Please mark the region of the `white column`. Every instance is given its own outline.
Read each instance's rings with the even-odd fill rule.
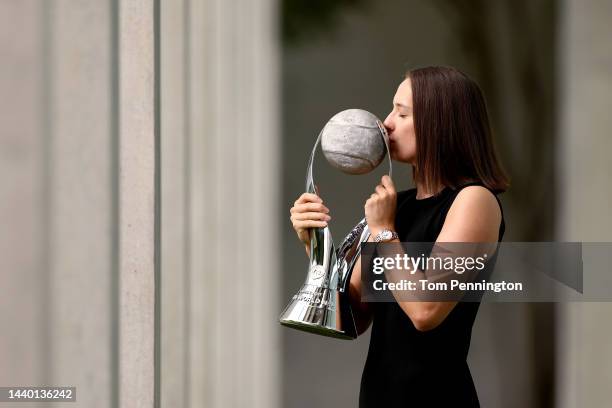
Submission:
[[[162,406],[235,406],[278,407],[278,289],[278,194],[280,177],[278,163],[278,53],[273,2],[208,2],[192,1],[160,2],[162,83],[156,84],[154,0],[27,1],[1,2],[0,47],[14,64],[0,74],[3,98],[0,220],[4,228],[0,229],[2,284],[0,320],[12,333],[0,339],[1,383],[20,385],[76,385],[79,405],[94,407],[151,407],[158,392]],[[156,268],[161,268],[161,336],[156,338],[155,301]],[[161,86],[161,123],[156,116],[155,86]],[[160,340],[161,359],[155,360],[155,340]],[[159,389],[155,389],[155,370],[161,368]],[[156,219],[156,205],[161,205],[161,220]]]
[[[278,407],[280,393],[278,376],[280,356],[277,320],[281,306],[278,300],[279,268],[278,200],[280,187],[278,124],[278,52],[276,28],[276,4],[271,1],[202,1],[185,0],[162,6],[162,71],[162,136],[162,341],[169,342],[162,346],[162,401],[169,401],[184,390],[183,407]],[[178,378],[185,378],[185,384],[179,384]]]
[[[189,286],[190,258],[188,243],[190,227],[189,210],[189,150],[188,129],[186,121],[188,117],[186,97],[190,94],[186,77],[187,57],[186,48],[189,42],[185,35],[188,30],[187,19],[189,15],[187,0],[178,0],[171,2],[161,2],[160,24],[161,58],[160,72],[161,76],[161,203],[162,207],[161,220],[161,322],[160,389],[161,407],[189,407],[189,381],[188,372],[191,362],[188,354],[189,344],[189,336],[188,327],[190,295]]]
[[[155,49],[154,0],[119,0],[118,38],[119,56],[118,74],[119,154],[118,167],[119,173],[119,407],[124,408],[151,408],[154,402],[155,286],[155,151],[156,147],[155,126],[155,74],[154,53]]]
[[[41,85],[44,62],[43,48],[44,28],[42,24],[44,12],[41,2],[34,0],[0,2],[0,54],[3,60],[0,72],[0,157],[0,283],[0,323],[2,330],[0,337],[0,383],[6,386],[15,385],[38,384],[45,380],[48,367],[47,329],[48,325],[45,312],[48,306],[45,289],[48,276],[41,273],[46,258],[45,245],[47,227],[43,223],[46,204],[43,176],[47,171],[43,160],[46,141],[40,133],[44,126],[43,114],[45,93]]]
[[[200,230],[210,255],[200,269],[206,276],[207,292],[210,296],[208,323],[209,335],[208,361],[212,369],[208,385],[213,407],[238,406],[277,407],[279,394],[277,369],[280,358],[278,320],[281,305],[277,298],[280,284],[279,223],[283,220],[278,203],[281,177],[279,164],[278,115],[278,40],[276,34],[276,3],[270,1],[208,1],[207,32],[210,36],[205,44],[206,76],[205,111],[212,113],[200,129],[193,128],[194,134],[204,135],[207,166],[204,195],[205,208],[204,221],[210,228]]]
[[[559,113],[560,145],[558,156],[560,184],[559,195],[558,241],[612,241],[612,217],[609,212],[612,193],[610,153],[612,149],[612,140],[609,134],[612,127],[612,117],[609,112],[612,101],[612,57],[609,40],[612,36],[612,3],[604,0],[587,1],[567,0],[563,2],[559,48],[561,75],[558,84],[562,102]],[[558,305],[558,352],[557,399],[559,407],[598,407],[611,405],[610,386],[612,382],[612,352],[610,348],[612,303],[574,303]]]
[[[50,63],[45,72],[45,86],[49,88],[49,149],[48,153],[49,173],[45,177],[49,184],[49,279],[47,293],[50,304],[49,311],[50,384],[76,385],[79,404],[90,407],[152,407],[154,396],[155,187],[154,25],[153,16],[153,0],[133,1],[85,1],[57,0],[47,3],[46,25],[50,26],[47,52]]]
[[[209,241],[213,246],[216,239],[211,220],[214,216],[211,207],[213,199],[211,193],[211,184],[215,179],[214,169],[216,164],[210,146],[206,141],[210,134],[214,112],[206,111],[205,101],[210,87],[206,82],[206,75],[211,64],[207,43],[213,43],[209,33],[214,31],[208,21],[213,19],[207,9],[208,2],[187,0],[186,5],[189,11],[186,21],[186,74],[184,79],[189,90],[186,109],[186,125],[188,129],[186,140],[190,147],[185,159],[188,166],[186,174],[187,180],[186,187],[189,191],[186,217],[189,218],[187,250],[189,254],[188,284],[190,304],[187,313],[188,318],[187,323],[189,335],[188,348],[189,363],[187,385],[188,408],[203,407],[212,408],[214,388],[211,384],[215,374],[212,359],[215,351],[213,347],[214,328],[212,324],[213,305],[214,299],[213,276],[210,271],[213,261]]]
[[[79,2],[78,8],[71,0],[57,0],[46,4],[47,11],[45,24],[49,27],[46,52],[49,61],[45,69],[45,86],[50,90],[46,108],[49,112],[48,127],[42,131],[50,148],[45,152],[49,167],[44,179],[48,189],[49,199],[46,216],[50,230],[48,244],[49,259],[48,268],[41,270],[41,274],[49,274],[47,293],[50,302],[46,317],[49,322],[49,344],[50,376],[48,383],[53,385],[76,386],[78,403],[90,407],[107,407],[111,405],[113,389],[112,370],[113,359],[112,340],[114,333],[112,310],[113,250],[113,213],[114,201],[112,168],[113,164],[111,104],[111,10],[108,3],[91,0]]]
[[[256,377],[252,374],[251,347],[255,339],[253,331],[260,328],[250,326],[249,319],[257,307],[258,297],[265,294],[250,286],[258,279],[266,280],[264,276],[259,276],[256,262],[263,262],[265,255],[252,253],[253,245],[257,242],[259,231],[254,228],[250,204],[254,189],[250,189],[250,179],[248,171],[258,164],[252,149],[259,137],[247,127],[254,120],[252,84],[248,80],[249,47],[257,47],[251,41],[247,19],[251,14],[249,5],[239,1],[211,1],[208,23],[212,29],[207,61],[209,91],[206,96],[205,109],[214,113],[214,117],[203,130],[208,146],[208,156],[214,164],[205,193],[208,206],[206,215],[212,228],[206,231],[206,240],[213,243],[210,247],[210,262],[203,266],[209,286],[208,293],[212,295],[209,329],[211,375],[209,389],[213,407],[232,406],[243,406],[252,394]],[[262,180],[252,187],[262,187]],[[256,321],[261,323],[265,316],[260,316]],[[246,392],[236,393],[235,389],[242,389]],[[271,293],[276,293],[270,285]]]

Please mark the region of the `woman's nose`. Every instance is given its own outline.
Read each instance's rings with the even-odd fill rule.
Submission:
[[[392,114],[389,114],[384,121],[383,124],[387,130],[387,131],[391,132],[394,128],[391,118]]]

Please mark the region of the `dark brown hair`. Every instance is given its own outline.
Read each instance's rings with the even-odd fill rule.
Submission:
[[[487,187],[497,193],[506,191],[509,186],[509,180],[498,159],[493,143],[491,129],[484,97],[478,85],[465,74],[456,69],[448,67],[427,67],[408,71],[405,77],[410,78],[412,87],[414,124],[416,139],[416,166],[413,166],[413,180],[424,185],[426,190],[435,192],[439,184],[454,188],[466,181],[480,181]]]

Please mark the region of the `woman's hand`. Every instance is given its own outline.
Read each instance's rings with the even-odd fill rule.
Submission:
[[[303,193],[295,202],[293,207],[290,209],[292,225],[300,241],[307,247],[310,243],[309,229],[319,227],[323,228],[331,218],[329,215],[329,209],[323,205],[323,202],[319,196],[309,193]]]
[[[375,191],[365,203],[365,216],[371,235],[375,236],[384,229],[395,230],[395,218],[397,198],[397,194],[393,183],[389,175],[384,175],[381,180],[381,184],[377,185]]]

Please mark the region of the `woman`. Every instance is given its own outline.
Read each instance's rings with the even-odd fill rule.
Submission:
[[[501,242],[505,228],[501,204],[495,195],[506,190],[509,184],[496,156],[484,99],[478,85],[460,71],[446,67],[428,67],[409,71],[394,96],[393,109],[384,122],[389,134],[391,159],[412,165],[415,188],[397,193],[393,181],[386,175],[365,204],[365,215],[372,237],[387,237],[386,242]],[[479,306],[479,302],[413,302],[361,303],[361,263],[357,261],[351,278],[349,292],[360,335],[372,324],[370,346],[361,382],[360,407],[479,407],[479,402],[466,360],[468,353],[472,326]],[[291,209],[291,218],[295,231],[308,252],[310,228],[325,226],[330,219],[329,211],[317,195],[302,194]],[[492,268],[497,254],[488,263]],[[388,230],[393,234],[381,234]]]

